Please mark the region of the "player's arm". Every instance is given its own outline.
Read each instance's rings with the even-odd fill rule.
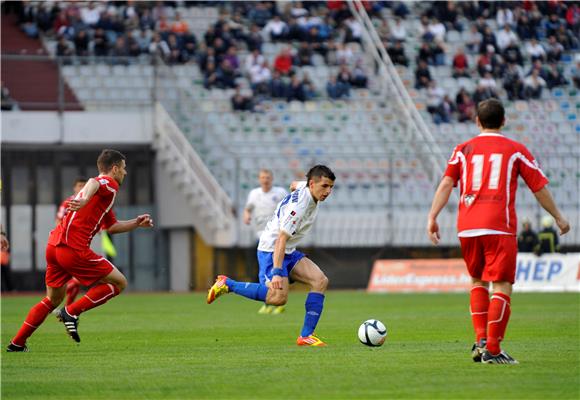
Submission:
[[[440,212],[447,203],[454,186],[454,182],[452,178],[446,175],[442,180],[434,196],[428,218],[427,232],[429,237],[433,244],[438,244],[440,237],[438,224],[436,220]]]
[[[72,211],[77,211],[86,205],[98,190],[100,186],[99,182],[95,178],[90,178],[75,199],[70,200],[68,203],[68,209]]]
[[[138,228],[150,228],[154,226],[153,221],[149,214],[140,215],[133,219],[124,221],[117,221],[106,230],[110,234],[114,234],[128,232],[134,230]]]
[[[566,234],[570,230],[570,226],[568,221],[564,217],[556,205],[550,191],[549,191],[545,185],[543,188],[533,194],[537,200],[540,204],[554,219],[560,230],[560,235]]]
[[[252,211],[251,208],[245,207],[243,213],[243,222],[247,225],[249,225],[251,221],[251,215]]]
[[[290,236],[286,231],[280,230],[275,245],[273,257],[273,277],[271,283],[271,287],[274,289],[282,289],[282,278],[281,274],[283,267],[283,262],[285,254],[286,245],[287,241]]]

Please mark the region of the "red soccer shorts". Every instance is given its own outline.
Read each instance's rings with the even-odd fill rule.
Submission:
[[[517,240],[516,236],[510,235],[484,235],[475,237],[460,237],[462,253],[470,275],[474,278],[489,282],[507,281],[513,284],[515,280],[517,249]]]
[[[82,251],[78,251],[66,246],[57,246],[47,245],[46,250],[46,255],[47,267],[45,277],[46,285],[52,287],[63,287],[73,277],[77,278],[83,286],[89,286],[108,275],[114,268],[113,264],[101,256],[88,249]]]

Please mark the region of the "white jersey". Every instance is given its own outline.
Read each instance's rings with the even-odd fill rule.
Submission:
[[[264,192],[261,187],[256,188],[250,191],[245,208],[252,212],[252,225],[256,233],[257,238],[259,239],[268,221],[274,212],[278,203],[288,195],[288,193],[284,188],[273,186],[269,192]]]
[[[267,224],[265,229],[260,238],[258,250],[268,252],[274,252],[275,244],[281,230],[290,235],[286,243],[285,253],[290,254],[296,250],[296,246],[301,239],[310,231],[317,215],[318,209],[318,204],[311,195],[310,191],[305,182],[300,182],[296,190],[284,198],[278,205],[275,212]]]

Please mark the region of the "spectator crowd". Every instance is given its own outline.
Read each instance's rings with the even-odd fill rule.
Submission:
[[[330,99],[349,98],[353,89],[369,87],[369,74],[360,56],[362,27],[352,16],[345,1],[294,1],[280,5],[272,1],[248,2],[179,2],[184,6],[214,5],[219,8],[219,17],[200,38],[194,35],[175,2],[26,2],[11,4],[18,11],[20,27],[32,38],[42,34],[56,38],[56,56],[71,58],[78,56],[108,57],[112,62],[127,63],[144,56],[158,55],[169,64],[197,63],[202,72],[204,88],[233,89],[232,106],[240,110],[250,110],[263,98],[307,101],[321,96],[323,89]],[[415,62],[415,88],[426,91],[428,109],[435,122],[466,121],[473,118],[475,106],[479,101],[505,93],[510,100],[541,98],[543,90],[570,84],[563,74],[562,57],[580,48],[580,8],[576,2],[512,2],[508,8],[504,2],[432,2],[420,4],[375,1],[364,4],[393,63],[408,68],[412,63],[406,53],[405,44],[410,36],[419,37],[420,43]],[[453,78],[466,78],[478,82],[472,94],[463,88],[457,93],[446,93],[432,77],[431,68],[450,64]],[[333,71],[325,85],[314,82],[306,67],[331,66]],[[460,32],[464,42],[453,55],[448,54],[450,31]],[[280,51],[272,61],[261,52],[265,41],[280,43]],[[417,31],[410,32],[406,20],[411,12],[408,6],[421,10]],[[239,86],[242,76],[250,83],[251,95],[243,93]],[[381,18],[384,7],[390,8],[394,19]],[[577,70],[571,81],[579,86]]]

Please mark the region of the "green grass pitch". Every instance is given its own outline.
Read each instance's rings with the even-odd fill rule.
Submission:
[[[512,304],[512,315],[503,347],[522,364],[515,366],[475,364],[470,358],[469,350],[473,340],[466,294],[438,294],[370,295],[360,291],[329,292],[317,333],[330,345],[325,348],[301,348],[294,344],[302,323],[305,293],[292,292],[286,314],[280,315],[258,315],[259,304],[233,295],[226,296],[207,306],[204,294],[125,294],[82,316],[80,326],[81,344],[77,345],[66,336],[63,326],[51,315],[29,341],[30,353],[2,353],[2,399],[180,399],[190,398],[221,399],[242,398],[246,399],[431,398],[539,398],[580,399],[580,294],[514,294]],[[40,296],[2,297],[2,346],[6,345],[21,323],[27,311]],[[356,334],[359,324],[370,317],[384,321],[389,332],[386,344],[380,348],[369,348],[359,343]]]

